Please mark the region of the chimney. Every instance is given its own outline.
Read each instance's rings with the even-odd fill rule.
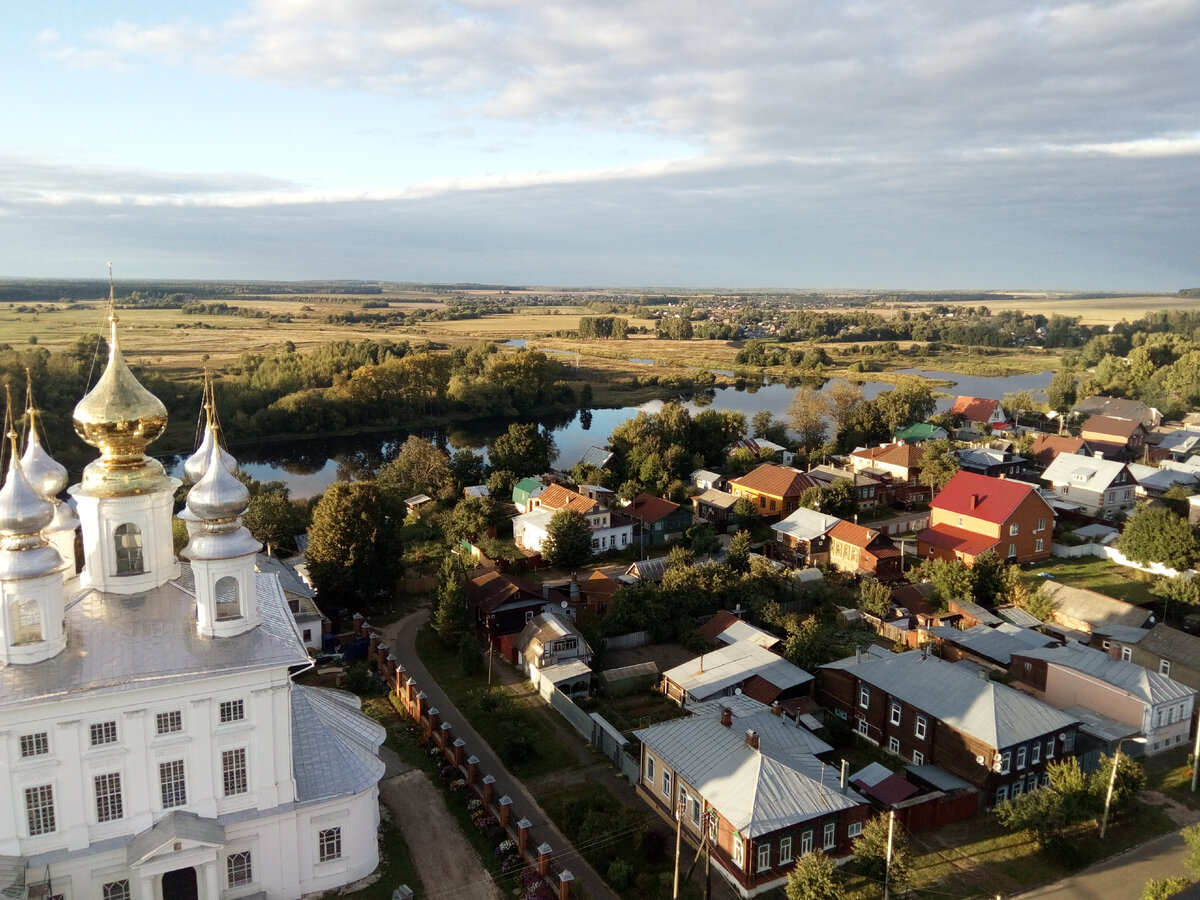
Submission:
[[[542,583],[542,595],[543,599],[549,599],[549,593],[550,589],[548,583]]]
[[[971,494],[969,500],[969,504],[971,509],[977,508],[979,501],[979,494]]]
[[[841,792],[845,795],[847,787],[849,764],[847,760],[843,759],[842,758],[840,768],[840,779],[839,784]]]
[[[862,659],[862,649],[861,645],[856,645],[855,652],[856,650],[856,664],[861,663]]]
[[[746,744],[755,750],[759,750],[759,736],[758,732],[752,729],[748,729],[746,732]]]
[[[728,707],[722,707],[720,720],[722,725],[727,728],[732,728],[732,709]]]
[[[774,701],[771,706],[771,711],[773,715],[778,716],[782,716],[783,711],[781,706],[778,701]]]

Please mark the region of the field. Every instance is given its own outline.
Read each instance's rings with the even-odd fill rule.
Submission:
[[[1165,309],[1200,309],[1200,298],[1186,298],[1170,294],[1091,298],[1032,293],[1014,300],[999,299],[982,303],[991,311],[1017,310],[1031,314],[1077,316],[1086,324],[1114,324],[1123,320],[1132,321],[1145,315]],[[960,305],[979,306],[979,301],[971,301]],[[955,305],[954,301],[947,301],[947,305]]]

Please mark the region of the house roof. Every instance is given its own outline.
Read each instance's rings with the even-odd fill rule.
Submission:
[[[1028,629],[1035,628],[1041,625],[1042,621],[1022,608],[1013,606],[1003,606],[996,609],[996,615],[1006,622],[1018,627]]]
[[[537,496],[541,507],[556,510],[567,508],[586,514],[596,507],[596,501],[591,498],[585,497],[559,484],[551,484]]]
[[[1046,580],[1040,590],[1055,601],[1056,608],[1051,618],[1069,618],[1085,622],[1093,627],[1118,624],[1140,627],[1149,620],[1151,613],[1142,608],[1094,591],[1078,588],[1052,580]]]
[[[1080,487],[1090,491],[1103,492],[1119,477],[1126,467],[1124,463],[1071,453],[1060,453],[1042,474],[1041,478],[1056,486],[1065,484],[1074,487]]]
[[[633,499],[626,509],[633,517],[645,523],[654,523],[665,519],[681,509],[680,505],[667,499],[644,492]]]
[[[1130,473],[1140,486],[1148,493],[1164,493],[1176,484],[1192,488],[1200,479],[1200,468],[1186,464],[1194,457],[1182,463],[1171,460],[1163,460],[1158,468],[1135,463],[1128,464]]]
[[[916,423],[898,431],[895,436],[897,440],[902,440],[908,442],[918,442],[932,439],[938,436],[946,436],[946,431],[939,426],[923,423]]]
[[[514,503],[523,504],[531,497],[543,489],[544,485],[536,479],[531,477],[521,478],[514,486],[512,494],[512,499]]]
[[[1055,644],[1056,640],[1029,629],[1023,629],[1010,626],[1011,631],[1000,626],[977,625],[964,631],[950,626],[932,626],[927,629],[929,633],[948,643],[954,644],[973,654],[1007,667],[1013,653],[1018,653],[1030,648]]]
[[[626,571],[625,576],[632,576],[638,579],[660,581],[665,573],[669,565],[669,557],[664,556],[646,560],[634,561]]]
[[[711,470],[697,469],[691,473],[690,477],[693,482],[702,481],[713,483],[719,482],[723,476],[719,473]]]
[[[1152,409],[1140,401],[1099,395],[1093,395],[1076,404],[1072,411],[1080,414],[1099,415],[1129,419],[1134,419],[1144,422],[1151,418]]]
[[[556,605],[567,599],[559,592],[527,579],[492,571],[468,580],[465,586],[468,599],[473,605],[485,613],[490,613],[504,605],[515,601],[526,602],[544,602]]]
[[[1045,434],[1036,434],[1030,446],[1030,452],[1040,466],[1047,467],[1060,453],[1077,453],[1081,451],[1088,454],[1086,442],[1082,438],[1065,435]]]
[[[967,467],[984,468],[1009,463],[1020,462],[1011,453],[1001,450],[988,447],[969,447],[954,451],[962,466]]]
[[[718,715],[694,716],[673,720],[635,731],[634,735],[677,773],[678,778],[694,787],[741,835],[753,839],[811,819],[859,806],[863,801],[852,789],[843,794],[839,787],[839,773],[819,761],[814,754],[829,751],[829,746],[786,718],[766,713],[736,719],[736,727],[724,727]],[[758,732],[759,750],[748,745],[746,738],[747,729]]]
[[[1101,415],[1092,415],[1081,425],[1081,436],[1087,437],[1092,434],[1120,438],[1122,443],[1126,441],[1140,428],[1144,429],[1140,420]]]
[[[587,466],[591,466],[599,469],[603,469],[612,461],[614,454],[610,451],[601,447],[592,446],[585,453],[579,461],[578,465]]]
[[[772,530],[799,540],[811,541],[822,536],[827,533],[842,520],[837,517],[828,515],[815,510],[802,507],[780,521],[771,526]]]
[[[950,610],[959,612],[974,619],[985,626],[998,626],[1004,621],[984,607],[969,600],[951,598],[946,602]]]
[[[1158,445],[1159,449],[1175,453],[1188,454],[1200,448],[1200,430],[1186,429],[1178,429],[1163,436]]]
[[[898,466],[906,468],[919,468],[924,451],[921,447],[902,441],[887,444],[853,451],[851,455],[861,459],[868,459],[874,462]]]
[[[1164,624],[1158,624],[1145,633],[1138,643],[1139,647],[1159,656],[1188,666],[1200,668],[1200,638]]]
[[[968,422],[987,422],[997,409],[999,401],[988,398],[979,398],[959,395],[949,411],[952,414],[961,414]]]
[[[1051,507],[1040,496],[1035,485],[1011,479],[999,479],[959,470],[931,502],[931,508],[1002,524],[1030,494],[1037,496],[1052,515]]]
[[[746,475],[736,479],[731,480],[730,484],[758,493],[779,497],[798,496],[810,487],[818,486],[818,482],[805,473],[794,468],[767,463],[763,463]]]
[[[840,519],[829,531],[830,537],[848,544],[864,549],[881,533],[877,530],[873,529]]]
[[[999,539],[943,524],[938,524],[925,529],[918,534],[918,541],[953,552],[973,557],[998,544]]]
[[[720,610],[696,630],[711,643],[731,644],[741,640],[751,640],[763,648],[770,649],[779,643],[780,639],[771,633],[745,622],[733,613],[726,610]]]
[[[1196,694],[1196,690],[1134,663],[1112,658],[1104,652],[1072,642],[1066,644],[1044,648],[1032,648],[1013,655],[1022,658],[1040,659],[1093,677],[1111,686],[1125,691],[1146,703],[1154,705],[1187,698]]]
[[[852,470],[829,465],[821,465],[810,468],[808,475],[817,483],[824,485],[829,485],[840,479],[849,481],[857,487],[867,485],[878,485],[883,483],[883,479],[860,471],[856,472]]]
[[[709,488],[693,498],[694,504],[704,503],[717,508],[726,509],[730,509],[736,504],[738,497],[732,494],[713,488]]]
[[[579,629],[566,617],[554,612],[544,612],[536,615],[526,624],[515,641],[516,648],[523,653],[538,639],[542,644],[564,637],[574,636],[579,640],[586,653],[590,653],[590,648]]]
[[[1073,725],[1078,720],[1006,685],[980,678],[971,667],[951,663],[917,652],[880,656],[865,654],[822,667],[834,667],[852,671],[860,680],[897,698],[998,750],[1018,744]]]
[[[784,690],[810,682],[813,676],[774,653],[759,646],[753,641],[743,640],[720,648],[683,663],[665,672],[663,676],[698,700],[705,700],[730,690],[757,674],[779,689]]]

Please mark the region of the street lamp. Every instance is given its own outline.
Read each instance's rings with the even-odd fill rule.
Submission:
[[[1146,744],[1147,738],[1142,736],[1123,738],[1118,740],[1112,763],[1112,770],[1108,787],[1099,836],[1101,840],[1104,837],[1119,764],[1121,748],[1122,743],[1127,740],[1133,743]]]

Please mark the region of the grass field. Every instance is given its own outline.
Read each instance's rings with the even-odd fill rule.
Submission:
[[[1073,559],[1054,558],[1036,565],[1027,572],[1025,577],[1032,589],[1048,580],[1041,573],[1048,573],[1056,581],[1075,587],[1094,591],[1138,605],[1157,603],[1160,607],[1163,601],[1150,592],[1153,577],[1096,557],[1087,556]]]
[[[1014,300],[1000,299],[985,302],[973,301],[956,304],[972,306],[984,305],[993,312],[1016,310],[1031,314],[1077,316],[1086,324],[1113,324],[1123,320],[1133,321],[1149,313],[1157,312],[1163,309],[1200,309],[1200,298],[1187,298],[1174,295],[1137,295],[1117,297],[1081,298],[1032,293]],[[956,305],[954,301],[947,301],[946,305]]]

